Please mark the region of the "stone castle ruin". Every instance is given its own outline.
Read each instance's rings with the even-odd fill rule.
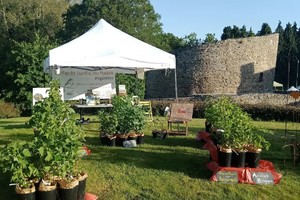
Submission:
[[[272,93],[276,62],[279,34],[272,34],[265,36],[253,37],[237,39],[229,39],[212,44],[204,44],[196,47],[183,50],[176,55],[177,67],[177,81],[178,97],[185,97],[210,94],[224,94],[235,95],[251,93]],[[175,97],[175,85],[174,70],[169,71],[163,70],[158,71],[151,71],[146,73],[146,93],[145,98],[171,98]]]

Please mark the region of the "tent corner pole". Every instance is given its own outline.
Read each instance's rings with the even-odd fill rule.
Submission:
[[[174,70],[175,86],[175,99],[177,103],[178,101],[178,96],[177,83],[177,77],[176,66]]]

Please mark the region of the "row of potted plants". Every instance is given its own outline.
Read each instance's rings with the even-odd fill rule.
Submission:
[[[99,127],[100,133],[100,137],[102,144],[110,146],[114,146],[115,145],[119,146],[123,146],[123,142],[127,140],[134,140],[138,144],[143,143],[143,139],[144,135],[141,131],[142,131],[146,124],[146,120],[143,109],[132,102],[132,98],[128,96],[114,96],[112,100],[113,109],[106,111],[100,111],[98,115],[100,123]]]
[[[205,110],[206,126],[209,126],[209,129],[212,135],[211,135],[214,142],[218,147],[219,151],[219,165],[227,167],[231,165],[231,155],[235,158],[240,159],[240,163],[236,163],[234,158],[233,166],[238,167],[244,167],[245,155],[254,156],[251,154],[256,154],[256,160],[255,164],[250,164],[250,167],[257,167],[258,163],[258,157],[262,149],[268,150],[271,144],[263,137],[263,133],[269,133],[271,132],[254,126],[253,121],[249,114],[245,112],[235,103],[234,103],[230,97],[223,97],[211,100]],[[223,160],[222,154],[225,154],[228,159]]]
[[[55,81],[50,84],[49,97],[36,104],[33,109],[33,114],[29,122],[34,129],[34,137],[32,141],[28,142],[13,142],[9,144],[1,150],[0,166],[3,171],[11,174],[11,182],[16,184],[16,191],[18,195],[18,199],[35,199],[36,194],[38,199],[73,199],[84,199],[84,191],[78,192],[78,188],[85,190],[85,179],[87,175],[76,167],[79,156],[78,152],[82,148],[83,136],[81,129],[76,124],[76,114],[67,103],[61,100],[59,89],[59,82]]]

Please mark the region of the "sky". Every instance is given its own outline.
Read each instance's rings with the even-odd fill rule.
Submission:
[[[223,27],[237,25],[240,29],[244,24],[249,32],[251,27],[253,32],[256,33],[260,30],[263,23],[268,23],[274,32],[280,20],[283,28],[289,23],[293,24],[295,22],[297,23],[297,27],[300,27],[300,0],[150,0],[150,2],[154,8],[155,12],[161,16],[160,22],[163,24],[163,31],[166,33],[173,33],[175,36],[182,37],[194,32],[197,34],[197,38],[204,40],[207,33],[215,34],[215,36],[219,41],[223,31]]]

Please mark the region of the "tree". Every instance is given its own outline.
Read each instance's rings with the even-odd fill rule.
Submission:
[[[14,41],[14,45],[12,46],[12,50],[9,55],[9,59],[11,62],[7,70],[6,75],[10,82],[5,91],[5,99],[11,102],[16,103],[23,112],[23,115],[30,114],[29,111],[31,110],[32,100],[32,87],[43,87],[45,83],[49,82],[49,77],[44,74],[43,69],[43,61],[48,54],[49,49],[53,48],[55,46],[49,44],[49,39],[46,37],[42,38],[39,34],[35,34],[35,38],[33,42],[18,42]]]
[[[13,56],[8,57],[12,49],[16,42],[19,43],[27,42],[28,43],[36,41],[35,34],[38,33],[41,35],[47,35],[51,42],[55,39],[57,30],[61,29],[63,24],[62,15],[68,8],[68,1],[66,0],[21,0],[0,0],[0,24],[2,28],[0,30],[0,78],[1,82],[0,87],[0,97],[3,97],[5,91],[14,92],[16,91],[9,91],[7,87],[12,85],[12,79],[6,77],[7,70],[18,69],[19,65],[9,66],[13,63],[19,63],[9,59],[15,58]]]
[[[194,32],[191,33],[182,38],[184,43],[184,47],[189,47],[198,46],[200,44],[200,40],[197,38],[197,34]]]
[[[245,25],[244,24],[240,30],[240,37],[243,38],[248,37],[248,33]]]
[[[283,43],[282,50],[284,55],[283,60],[285,59],[287,64],[286,71],[286,76],[287,78],[286,85],[289,89],[291,83],[294,83],[294,81],[291,81],[290,78],[290,74],[291,68],[295,69],[296,68],[294,65],[291,67],[292,58],[294,62],[297,58],[298,51],[296,39],[296,32],[295,32],[297,28],[293,27],[292,26],[290,23],[288,23],[283,33],[284,45]]]
[[[203,43],[207,44],[205,43],[216,43],[218,41],[215,37],[215,34],[209,33],[208,34],[207,32],[206,37],[203,42]]]
[[[285,59],[283,48],[285,41],[283,37],[284,30],[281,24],[281,21],[279,21],[279,22],[276,29],[275,28],[275,33],[277,33],[279,34],[278,51],[276,63],[275,74],[275,81],[282,83],[286,83],[286,70],[285,70],[287,66],[286,65],[286,57]]]
[[[231,26],[228,26],[223,29],[223,34],[221,36],[221,40],[225,40],[231,38],[232,38],[232,32],[231,34],[232,30]]]
[[[259,36],[267,35],[272,33],[271,27],[270,27],[268,23],[263,23],[261,29],[257,34]]]
[[[160,37],[162,33],[162,25],[159,21],[161,17],[155,12],[153,7],[148,0],[121,0],[123,1],[115,0],[84,0],[81,4],[77,4],[71,7],[64,16],[65,25],[63,31],[60,32],[59,36],[62,42],[66,42],[75,38],[82,34],[92,27],[97,22],[102,18],[115,27],[139,39],[155,46],[160,47]]]
[[[255,34],[252,29],[251,26],[247,36],[250,37],[254,37],[255,35]]]

